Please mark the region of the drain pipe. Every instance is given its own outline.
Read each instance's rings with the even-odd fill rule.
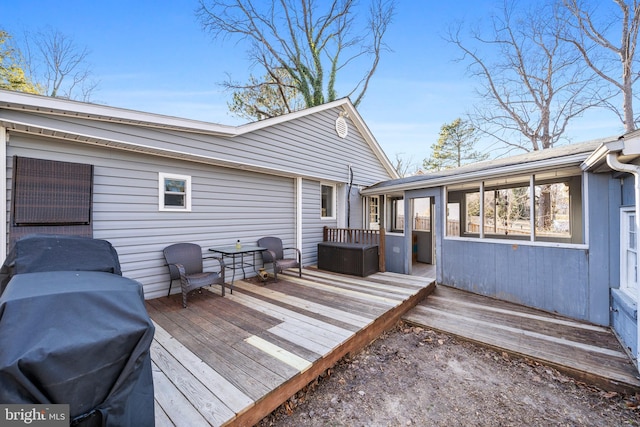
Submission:
[[[614,153],[608,152],[606,159],[607,163],[613,170],[630,173],[634,176],[635,204],[635,228],[637,235],[640,231],[640,166],[631,164],[623,163],[618,160],[618,152]],[[640,316],[637,316],[637,323],[636,362],[636,366],[639,372],[640,370]],[[636,302],[636,311],[640,306],[640,283],[637,283]],[[640,268],[640,248],[638,248],[638,242],[636,239],[636,254],[637,260],[636,265]],[[637,272],[636,270],[636,282],[638,282]]]

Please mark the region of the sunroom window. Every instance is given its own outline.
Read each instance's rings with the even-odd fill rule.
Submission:
[[[164,173],[159,173],[159,207],[160,211],[191,211],[191,176],[179,175]]]
[[[402,198],[393,197],[389,199],[390,205],[390,211],[389,220],[390,218],[389,230],[392,232],[396,232],[400,233],[404,232],[404,222],[405,218],[404,211],[404,199]]]
[[[519,240],[582,243],[581,210],[581,176],[568,176],[564,177],[556,172],[560,177],[549,178],[545,175],[522,176],[498,179],[482,182],[468,183],[447,189],[447,236],[514,239]]]
[[[497,188],[484,191],[484,233],[498,235],[520,235],[527,236],[531,234],[530,213],[530,196],[529,187],[516,187],[512,188]]]

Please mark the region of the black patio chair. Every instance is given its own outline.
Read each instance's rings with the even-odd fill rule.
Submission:
[[[218,261],[220,265],[220,272],[203,272],[202,249],[199,245],[191,243],[177,243],[166,247],[163,251],[166,262],[169,269],[170,279],[169,291],[167,296],[169,296],[171,291],[171,286],[174,280],[180,279],[182,294],[183,307],[187,308],[187,294],[192,290],[216,284],[220,284],[222,288],[222,296],[225,296],[225,266],[223,260],[217,257],[211,257]]]
[[[277,282],[277,276],[278,272],[282,272],[286,269],[291,268],[298,268],[299,277],[301,277],[301,253],[299,249],[293,247],[287,248],[283,248],[283,244],[281,239],[277,237],[264,237],[258,240],[258,246],[266,248],[267,250],[261,252],[264,265],[271,263],[273,264],[274,278]],[[295,258],[284,258],[284,250],[290,250],[295,251]]]

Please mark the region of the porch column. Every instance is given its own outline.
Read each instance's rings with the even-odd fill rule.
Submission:
[[[0,127],[0,157],[3,161],[3,166],[0,170],[0,194],[2,194],[2,201],[0,204],[0,262],[4,262],[7,254],[7,169],[6,162],[8,138],[7,135],[8,130],[4,127]]]
[[[302,257],[303,248],[302,244],[303,240],[302,221],[302,190],[303,186],[302,177],[296,177],[295,181],[296,187],[296,242],[296,246],[301,252]]]

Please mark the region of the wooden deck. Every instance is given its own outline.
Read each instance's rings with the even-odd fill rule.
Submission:
[[[388,273],[377,273],[364,279],[305,269],[302,279],[291,275],[280,275],[277,283],[270,280],[266,286],[257,282],[236,281],[234,292],[221,298],[219,288],[189,294],[188,309],[182,309],[180,294],[147,301],[147,309],[157,328],[151,350],[153,366],[157,426],[253,425],[276,408],[347,354],[361,349],[398,321],[405,312],[414,306],[434,289],[433,279]]]
[[[407,321],[451,334],[520,356],[531,358],[585,382],[598,385],[602,389],[634,393],[640,391],[640,381],[638,372],[610,329],[576,321],[541,311],[443,286],[438,285],[432,294],[402,318]]]

